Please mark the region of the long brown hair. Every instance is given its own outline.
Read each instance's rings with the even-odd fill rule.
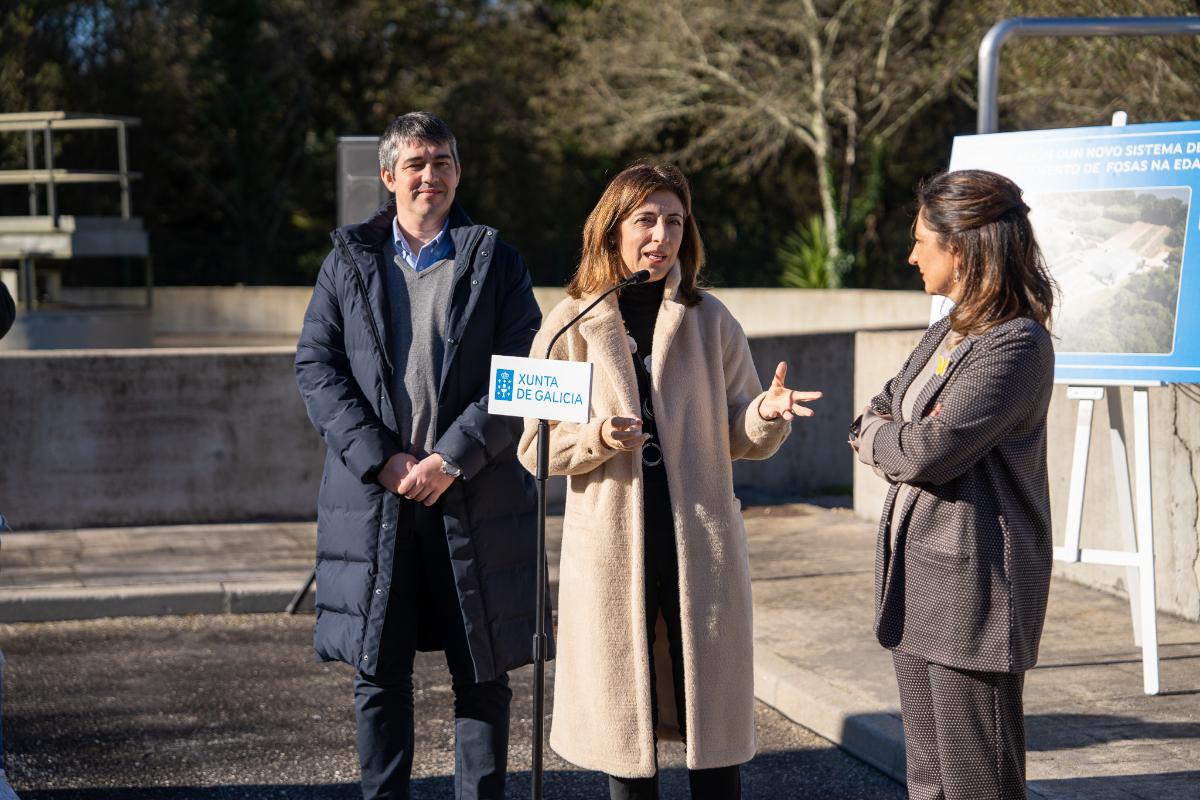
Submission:
[[[982,333],[1001,323],[1017,317],[1030,317],[1049,329],[1057,287],[1050,274],[1028,218],[1029,207],[1023,202],[1021,189],[1005,176],[982,170],[963,170],[939,174],[923,182],[917,190],[918,212],[926,226],[938,236],[939,244],[959,257],[961,289],[956,308],[950,313],[951,329],[963,336]]]
[[[684,305],[693,306],[701,302],[702,294],[698,288],[699,274],[705,259],[703,244],[692,213],[691,193],[688,181],[681,171],[672,165],[660,163],[640,163],[627,168],[614,177],[589,215],[584,225],[582,254],[578,267],[567,288],[568,295],[575,298],[601,291],[630,274],[619,253],[619,224],[657,190],[670,191],[679,198],[685,213],[683,237],[679,251],[680,281],[677,297]]]

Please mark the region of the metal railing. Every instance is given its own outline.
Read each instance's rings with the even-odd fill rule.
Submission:
[[[43,259],[69,260],[80,255],[91,257],[140,257],[145,259],[147,306],[152,302],[152,268],[140,220],[132,216],[131,182],[142,175],[128,169],[128,128],[140,125],[140,118],[59,111],[0,113],[0,133],[25,134],[25,169],[0,169],[0,187],[25,185],[28,192],[28,215],[0,216],[0,257],[18,260],[19,297],[26,314],[37,308],[36,261]],[[71,131],[115,131],[117,170],[67,167],[55,164],[55,135]],[[61,213],[59,187],[71,184],[115,184],[120,190],[120,215],[81,217]],[[42,134],[40,165],[36,136]],[[44,191],[44,215],[41,198]]]
[[[981,43],[978,56],[979,74],[977,121],[977,133],[982,134],[998,132],[998,91],[1001,49],[1009,38],[1097,36],[1175,36],[1200,34],[1200,17],[1188,17],[1029,18],[1017,17],[1005,19],[995,24],[988,32]]]
[[[121,219],[131,219],[130,183],[142,175],[128,171],[127,128],[141,124],[139,118],[54,111],[0,114],[0,132],[24,133],[26,138],[26,170],[0,170],[0,185],[28,185],[29,216],[40,216],[39,186],[45,186],[47,214],[57,228],[59,216],[57,186],[61,184],[100,183],[117,183],[120,188]],[[118,170],[68,169],[55,168],[53,134],[60,131],[116,130]],[[42,132],[43,166],[37,164],[35,136],[38,132]]]

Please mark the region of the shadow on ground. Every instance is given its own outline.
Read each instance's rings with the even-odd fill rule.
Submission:
[[[1106,714],[1042,714],[1026,716],[1027,748],[1030,752],[1043,752],[1083,748],[1114,741],[1156,741],[1200,738],[1200,722],[1150,722],[1138,718]]]
[[[1090,800],[1128,800],[1132,798],[1169,797],[1195,797],[1200,783],[1200,771],[1185,771],[1147,775],[1113,775],[1079,778],[1070,778],[1035,781],[1030,783],[1030,788],[1044,798],[1069,797],[1086,797]],[[1153,778],[1154,795],[1146,794],[1147,784],[1149,778]]]

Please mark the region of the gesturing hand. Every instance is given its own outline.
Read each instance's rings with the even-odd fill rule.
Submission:
[[[784,384],[787,371],[787,363],[781,361],[777,366],[771,385],[759,406],[758,413],[763,420],[773,420],[781,417],[785,420],[791,420],[798,416],[812,416],[814,412],[801,404],[822,398],[822,392],[800,391],[787,388]]]
[[[434,453],[415,463],[398,487],[398,494],[427,506],[433,506],[440,497],[456,478],[440,471],[443,461],[441,454]]]
[[[601,437],[605,445],[614,450],[633,450],[645,443],[650,437],[642,432],[642,421],[637,418],[614,416],[605,420],[601,428]]]

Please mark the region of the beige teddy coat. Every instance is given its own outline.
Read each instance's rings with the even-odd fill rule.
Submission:
[[[652,352],[652,394],[673,509],[678,560],[689,770],[746,763],[755,754],[751,590],[746,534],[732,479],[732,459],[770,457],[790,432],[788,421],[763,421],[757,412],[763,393],[743,330],[726,308],[710,294],[690,309],[675,299],[679,279],[677,266],[669,273],[655,327]],[[612,415],[640,417],[637,384],[623,321],[613,294],[558,340],[550,357],[594,364],[590,423],[551,423],[549,474],[569,476],[559,574],[557,654],[550,746],[567,761],[621,777],[648,777],[656,771],[644,594],[642,467],[639,453],[610,450],[601,440],[601,424]],[[664,625],[660,616],[654,649],[660,737],[679,739]],[[565,299],[547,316],[530,355],[542,358],[551,336],[595,298]],[[530,471],[535,470],[537,421],[527,420],[518,455]]]

